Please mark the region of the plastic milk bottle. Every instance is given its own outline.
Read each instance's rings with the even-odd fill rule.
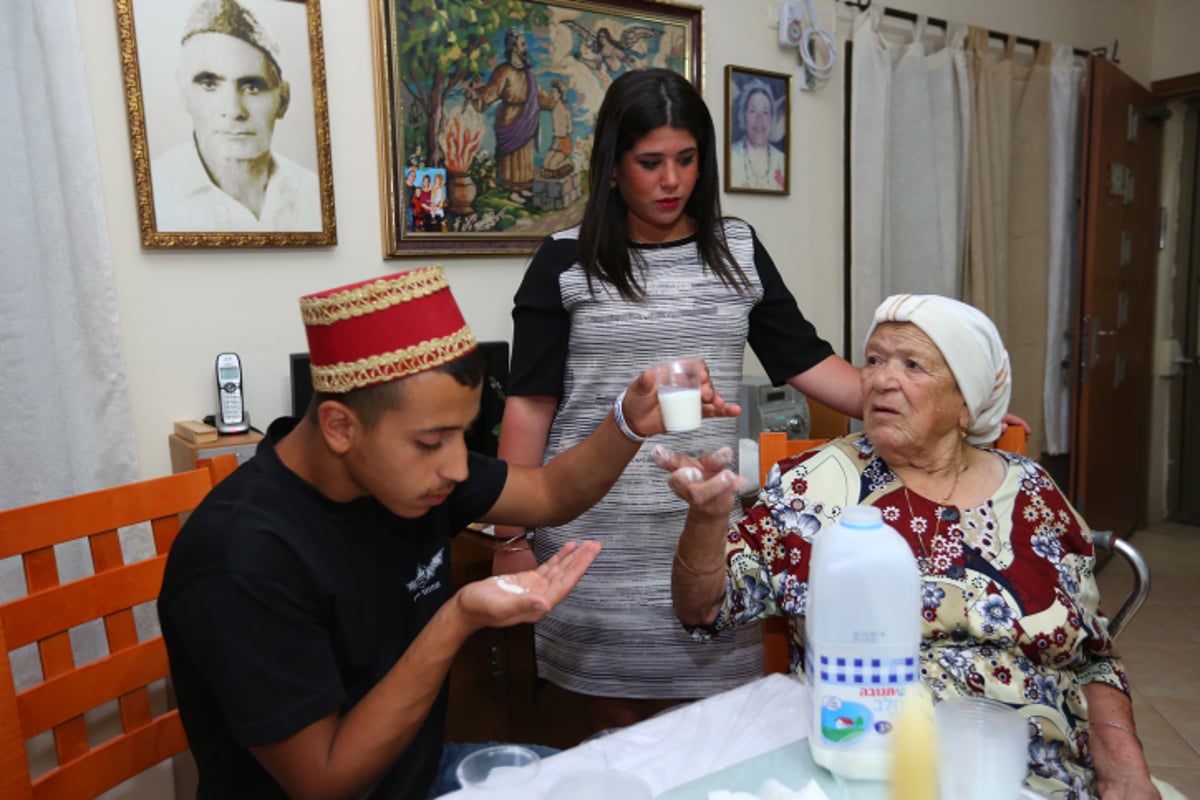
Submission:
[[[883,522],[880,509],[869,506],[847,506],[836,523],[818,534],[814,540],[809,579],[806,622],[806,672],[812,700],[810,746],[814,761],[836,774],[854,780],[887,780],[890,763],[891,735],[906,689],[918,682],[921,615],[921,580],[913,552],[897,531]]]

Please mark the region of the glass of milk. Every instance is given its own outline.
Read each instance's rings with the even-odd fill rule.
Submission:
[[[701,423],[701,385],[704,368],[702,359],[696,358],[681,358],[656,364],[657,394],[665,428],[669,432],[687,431],[699,428]]]

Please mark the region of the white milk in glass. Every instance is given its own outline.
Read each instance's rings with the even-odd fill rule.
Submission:
[[[702,419],[700,389],[687,387],[658,386],[658,399],[666,430],[672,432],[692,430],[700,427]]]

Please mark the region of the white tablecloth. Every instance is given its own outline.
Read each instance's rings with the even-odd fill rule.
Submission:
[[[538,774],[532,785],[519,787],[521,800],[540,800],[555,781],[573,772],[607,768],[639,776],[657,795],[671,788],[807,737],[807,687],[793,678],[775,673],[743,686],[670,711],[542,760]],[[476,800],[498,797],[495,792],[460,790],[442,796],[446,800]],[[505,791],[505,799],[516,798],[515,789]]]

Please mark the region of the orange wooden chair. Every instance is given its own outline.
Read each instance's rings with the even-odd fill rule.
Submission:
[[[181,515],[193,509],[214,485],[237,467],[236,455],[225,455],[199,461],[195,470],[0,512],[0,558],[21,556],[28,595],[0,604],[0,798],[7,800],[66,800],[92,798],[187,748],[186,737],[176,709],[155,716],[148,687],[169,676],[166,648],[160,635],[139,642],[132,608],[158,598],[167,553],[181,526]],[[77,666],[69,635],[70,628],[102,619],[109,654]],[[94,574],[62,583],[54,545],[87,539]],[[149,521],[156,556],[125,564],[117,529]],[[122,731],[106,741],[91,744],[84,713],[116,700]],[[10,652],[36,643],[42,680],[17,691]],[[33,777],[26,742],[50,730],[58,765]]]
[[[804,452],[827,442],[828,438],[789,440],[784,432],[764,432],[759,435],[759,479],[764,482],[771,467],[778,462],[790,456]],[[790,657],[789,632],[787,620],[783,617],[769,617],[763,622],[764,650],[764,669],[767,674],[776,672],[783,673],[788,672]],[[996,448],[1023,455],[1026,455],[1026,431],[1018,426],[1009,426],[995,443]]]

